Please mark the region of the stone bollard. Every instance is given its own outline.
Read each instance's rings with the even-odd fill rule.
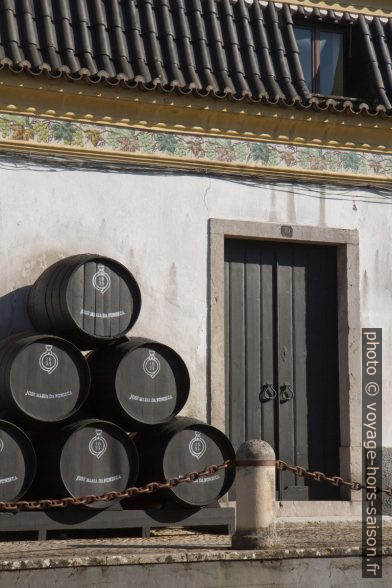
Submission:
[[[250,440],[241,445],[236,454],[236,531],[232,538],[232,549],[258,549],[270,547],[276,544],[275,521],[275,454],[273,448],[263,440]]]

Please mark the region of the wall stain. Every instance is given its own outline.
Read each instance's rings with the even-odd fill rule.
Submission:
[[[44,252],[40,251],[35,255],[30,254],[29,258],[24,257],[17,255],[14,256],[13,252],[9,252],[7,264],[10,269],[11,267],[8,285],[8,292],[27,285],[31,285],[41,274],[46,269],[51,265],[59,260],[71,255],[70,253],[58,250],[45,250]],[[6,293],[1,287],[0,289],[0,294]],[[19,271],[15,272],[14,273],[13,268],[20,268]]]
[[[327,226],[326,219],[326,190],[325,186],[320,186],[320,190],[319,209],[319,226]]]
[[[177,271],[176,264],[173,262],[171,265],[170,270],[168,276],[168,281],[166,289],[166,297],[167,301],[175,305],[177,301],[178,292]]]
[[[375,258],[374,271],[375,277],[376,279],[380,277],[381,277],[380,272],[380,256],[379,249],[376,249]]]
[[[295,194],[288,193],[287,196],[287,208],[286,212],[287,216],[287,219],[289,223],[296,224],[296,217],[295,198]]]
[[[367,270],[364,270],[363,277],[362,275],[361,292],[361,297],[362,303],[364,307],[367,307],[367,305],[368,289],[369,283]]]
[[[269,215],[269,220],[272,222],[276,222],[278,219],[278,217],[276,209],[276,191],[273,189],[271,189],[271,201]]]

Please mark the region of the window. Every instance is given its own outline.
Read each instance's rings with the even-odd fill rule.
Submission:
[[[295,26],[294,31],[300,55],[300,59],[306,83],[311,92],[327,96],[344,96],[344,32],[331,28],[316,26]]]

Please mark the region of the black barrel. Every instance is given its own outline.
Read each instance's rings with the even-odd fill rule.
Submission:
[[[82,353],[71,343],[57,336],[33,333],[25,333],[3,340],[0,347],[0,417],[20,423],[32,428],[45,424],[62,422],[77,412],[87,397],[90,385],[90,375],[87,363]]]
[[[128,487],[134,485],[138,475],[139,461],[138,454],[133,440],[117,425],[104,420],[90,419],[77,422],[65,427],[58,432],[36,438],[36,445],[38,457],[38,469],[37,482],[33,489],[32,494],[33,498],[60,498],[66,496],[79,497],[93,494],[98,495],[113,491],[123,491]],[[100,501],[87,506],[91,508],[106,508],[114,503]]]
[[[0,501],[14,501],[20,499],[27,492],[33,481],[36,471],[36,455],[32,444],[30,440],[24,432],[13,424],[4,420],[0,420]]]
[[[150,431],[144,431],[135,435],[134,440],[140,456],[140,475],[138,483],[143,484],[154,481],[161,482],[169,478],[185,474],[189,472],[200,471],[211,465],[219,465],[228,459],[234,459],[235,453],[230,441],[221,431],[196,419],[184,417],[176,417],[171,422]],[[162,501],[174,502],[182,506],[195,508],[211,504],[223,496],[230,488],[234,480],[234,468],[224,469],[209,477],[203,477],[191,483],[183,483],[167,490],[161,491],[161,497]]]
[[[126,430],[137,431],[145,427],[167,422],[183,408],[188,397],[190,384],[189,373],[183,360],[174,350],[163,344],[143,338],[131,338],[90,353],[88,358],[92,379],[92,394],[88,409],[95,414],[120,423]]]
[[[141,295],[137,282],[129,271],[115,260],[95,254],[83,254],[62,259],[51,266],[37,279],[30,292],[28,302],[28,312],[33,326],[39,331],[48,332],[62,336],[74,342],[82,349],[92,349],[101,344],[123,336],[134,324],[139,314],[141,305]]]

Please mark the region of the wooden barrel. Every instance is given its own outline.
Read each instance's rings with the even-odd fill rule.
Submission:
[[[176,417],[169,423],[160,426],[150,431],[144,431],[135,435],[134,440],[140,456],[140,473],[138,484],[143,484],[154,481],[161,482],[169,478],[185,474],[189,472],[200,471],[211,465],[219,465],[228,459],[234,459],[235,452],[228,438],[219,430],[198,420],[185,417]],[[234,468],[219,471],[211,477],[203,477],[191,483],[183,483],[170,489],[161,491],[161,498],[163,502],[173,502],[183,506],[196,508],[210,504],[222,497],[230,488],[234,480]]]
[[[174,350],[163,344],[143,338],[131,338],[90,353],[88,358],[92,379],[92,391],[89,409],[99,416],[118,422],[129,431],[136,431],[148,426],[169,422],[184,406],[188,397],[190,384],[189,373],[183,360]]]
[[[123,491],[128,487],[134,485],[138,475],[139,461],[138,454],[133,440],[117,425],[103,420],[89,419],[74,423],[63,428],[59,432],[35,438],[38,457],[38,471],[37,482],[33,490],[33,498],[58,498],[66,496],[79,497],[93,494],[98,495],[113,491]],[[94,509],[105,508],[114,503],[100,501],[87,506]]]
[[[23,431],[13,424],[4,420],[0,420],[0,501],[12,501],[19,500],[27,492],[33,481],[36,471],[36,455],[31,441]]]
[[[83,254],[62,259],[45,270],[32,287],[28,300],[28,313],[33,326],[39,331],[60,335],[74,342],[82,349],[92,349],[100,344],[111,341],[122,336],[133,326],[140,312],[141,302],[140,290],[133,276],[123,265],[112,259],[94,254]]]
[[[3,340],[0,349],[0,417],[34,428],[46,424],[62,422],[77,412],[87,397],[90,385],[90,377],[88,365],[82,353],[71,343],[56,336],[33,333],[25,333]]]

